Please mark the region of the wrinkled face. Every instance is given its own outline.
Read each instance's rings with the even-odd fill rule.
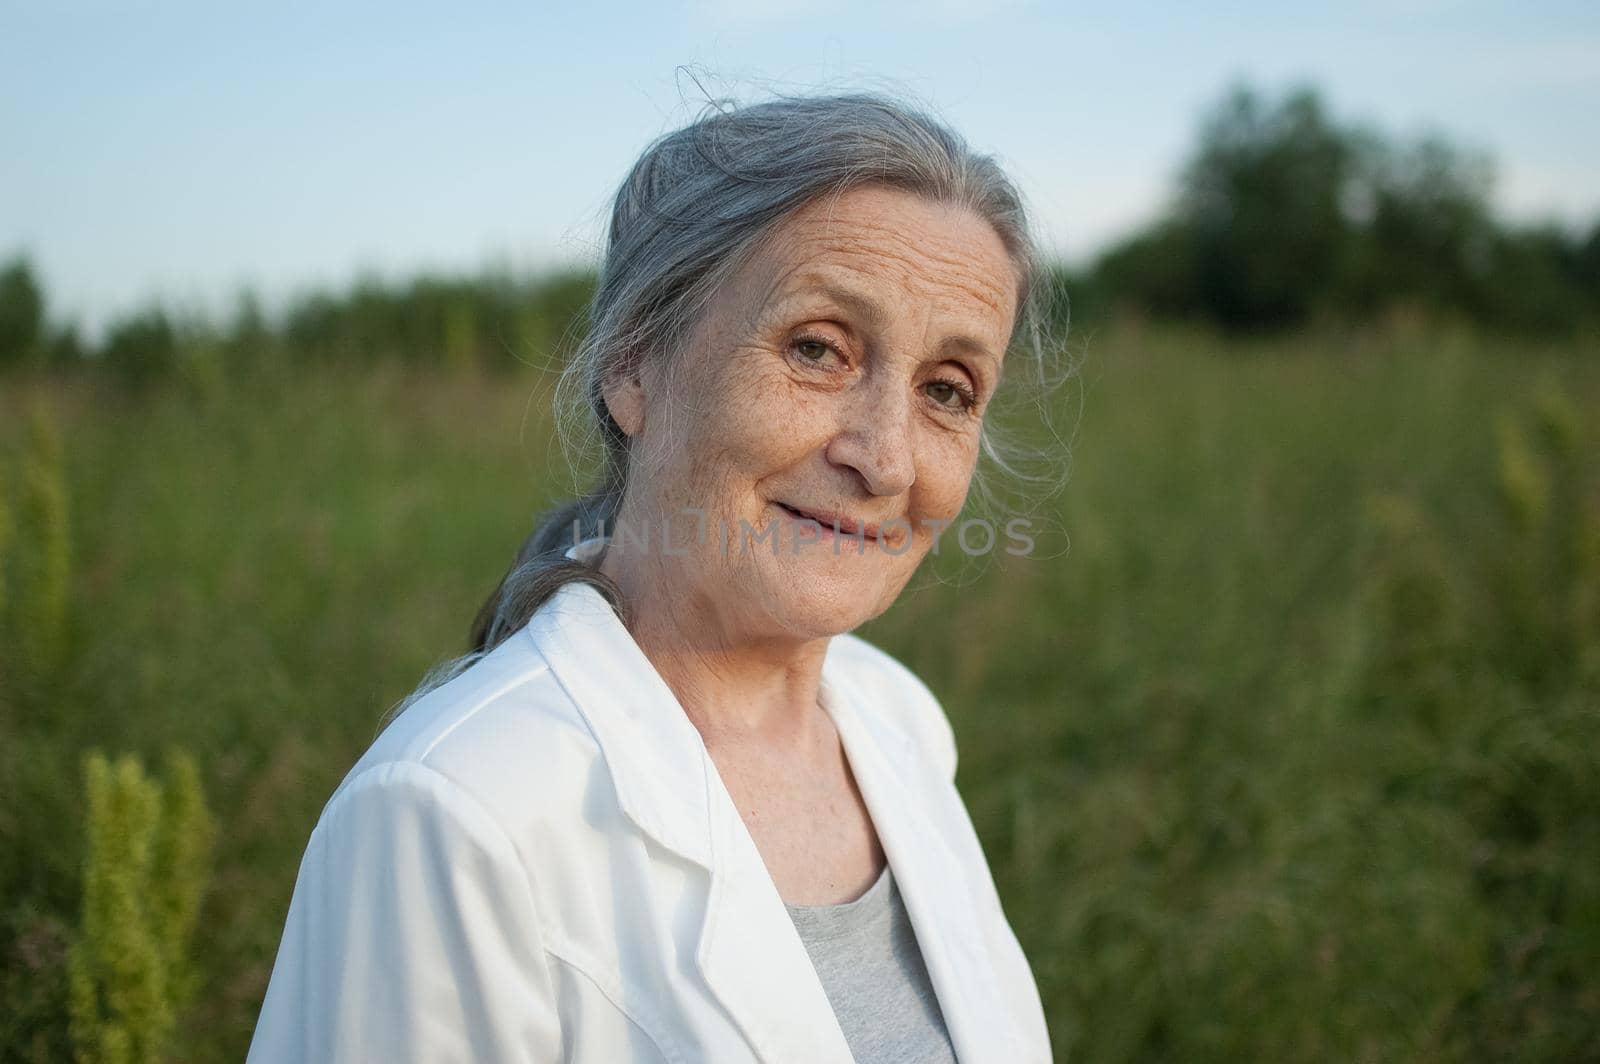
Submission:
[[[714,298],[681,356],[671,368],[648,364],[637,379],[607,390],[613,416],[632,439],[633,465],[620,523],[653,552],[656,587],[688,607],[688,616],[748,635],[816,637],[846,632],[889,608],[941,532],[961,511],[978,458],[983,413],[999,379],[1017,302],[1017,272],[996,231],[977,214],[874,184],[812,203],[787,220]],[[670,528],[672,556],[662,557],[662,530]],[[639,544],[613,540],[613,551],[639,551]]]

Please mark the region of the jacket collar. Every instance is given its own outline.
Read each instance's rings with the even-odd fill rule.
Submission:
[[[576,703],[593,732],[613,779],[619,803],[625,815],[662,845],[709,869],[712,863],[707,770],[709,760],[702,739],[672,692],[601,593],[587,582],[565,583],[538,609],[525,629],[540,649],[552,672]],[[585,540],[565,552],[569,558],[590,562],[606,544],[603,538]]]
[[[704,868],[711,876],[711,896],[696,955],[702,974],[767,1062],[847,1061],[852,1059],[824,991],[775,886],[698,733],[673,693],[598,590],[585,582],[565,583],[536,613],[525,629],[589,724],[607,764],[622,812],[658,843]],[[962,1063],[1022,1059],[984,942],[978,901],[965,888],[970,874],[926,810],[938,798],[923,791],[926,775],[914,743],[885,713],[875,713],[841,655],[831,647],[824,659],[819,698],[832,719],[903,896],[955,1049]],[[607,542],[594,537],[567,550],[567,557],[591,562]]]

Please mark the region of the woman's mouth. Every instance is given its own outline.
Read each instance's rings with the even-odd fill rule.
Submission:
[[[857,521],[845,515],[826,510],[803,508],[774,500],[775,505],[795,520],[813,523],[818,526],[820,535],[832,536],[836,532],[841,537],[848,536],[866,541],[879,541],[881,532],[877,525]]]

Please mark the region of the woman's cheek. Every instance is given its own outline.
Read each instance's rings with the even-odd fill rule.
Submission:
[[[919,463],[917,481],[924,486],[925,493],[922,507],[931,519],[953,519],[963,507],[976,468],[977,439],[945,435],[926,441],[922,451],[925,459]]]

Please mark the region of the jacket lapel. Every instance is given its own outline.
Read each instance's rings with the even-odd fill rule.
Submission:
[[[528,624],[529,634],[590,725],[610,771],[621,809],[645,834],[707,872],[709,897],[695,957],[701,974],[763,1061],[773,1064],[815,1064],[853,1059],[827,996],[756,846],[695,729],[673,694],[600,593],[582,582],[563,585]],[[902,893],[956,1052],[962,1064],[1021,1059],[977,920],[980,909],[964,887],[968,873],[924,808],[932,800],[919,789],[925,776],[910,738],[868,707],[837,655],[825,657],[821,692]],[[589,561],[605,541],[589,539],[566,554]]]
[[[818,1064],[853,1061],[850,1050],[803,942],[740,815],[708,758],[707,764],[715,785],[711,787],[714,825],[712,895],[697,958],[702,974],[757,1050],[760,1059],[776,1064]]]
[[[853,1059],[810,959],[766,867],[694,727],[674,695],[600,593],[588,584],[564,584],[535,615],[526,630],[589,724],[610,771],[620,808],[642,832],[707,872],[709,898],[694,958],[702,976],[762,1061],[772,1064],[829,1064]],[[587,560],[598,541],[587,541],[567,553]]]
[[[924,793],[922,781],[929,778],[910,737],[869,706],[831,653],[824,667],[822,703],[832,717],[900,889],[960,1064],[1012,1063],[1027,1057],[998,989],[999,983],[978,917],[985,910],[966,888],[971,872],[949,846],[945,831],[926,813],[935,797]]]

